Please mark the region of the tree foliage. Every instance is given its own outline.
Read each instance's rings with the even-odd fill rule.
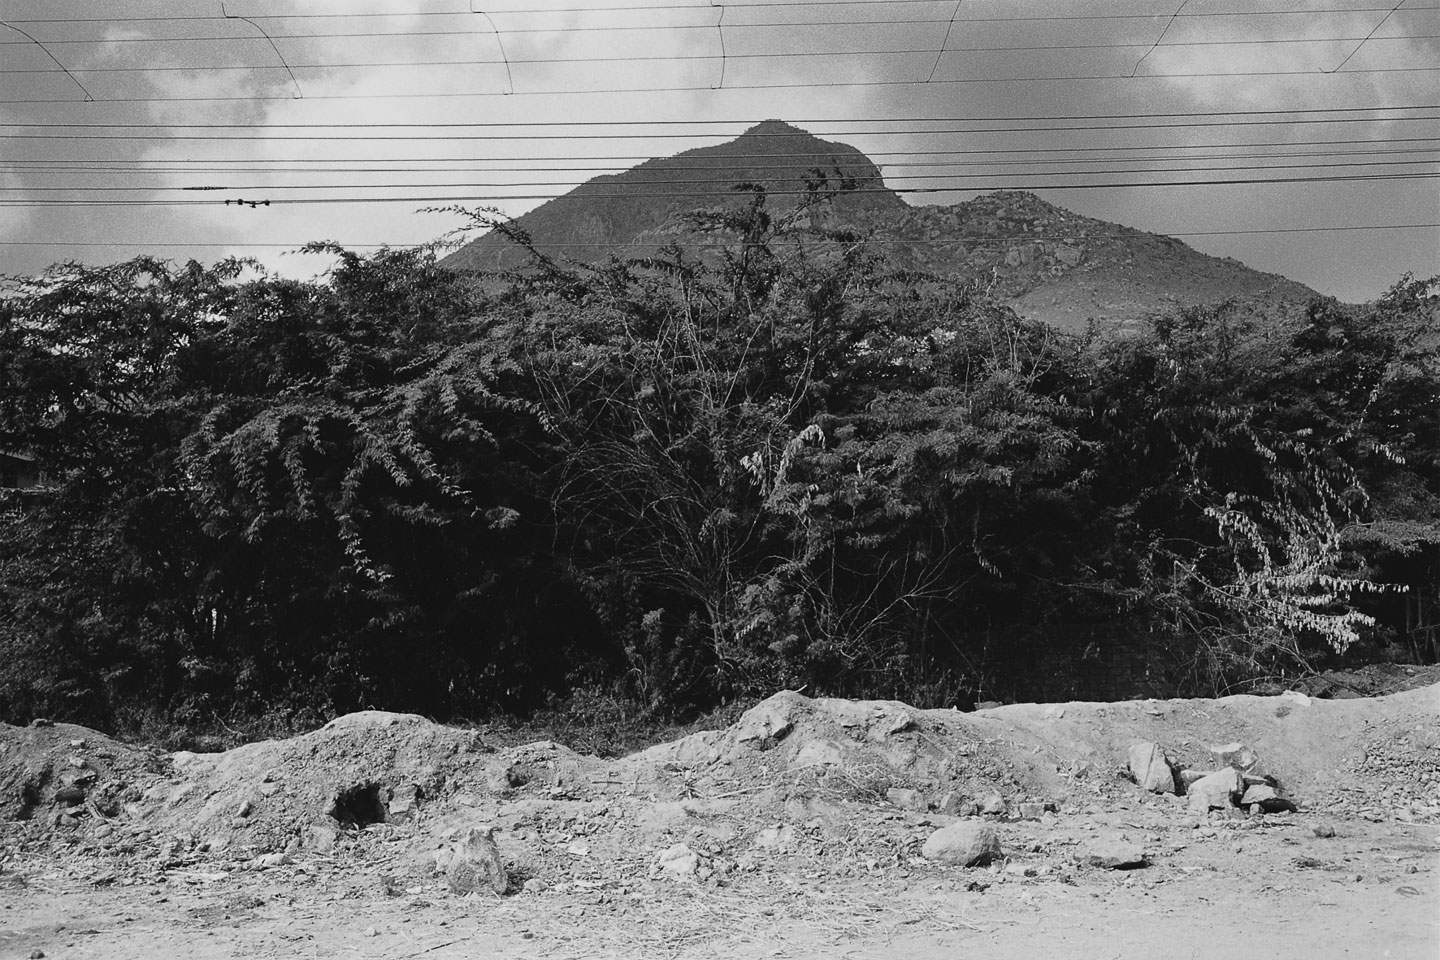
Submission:
[[[0,449],[27,451],[44,467],[45,487],[4,493],[0,511],[0,696],[10,720],[41,712],[132,728],[153,717],[190,722],[275,712],[306,720],[367,705],[451,715],[520,708],[581,685],[611,690],[643,711],[671,713],[781,686],[943,703],[1044,686],[1035,663],[1077,656],[1099,636],[1140,637],[1170,658],[1191,687],[1291,669],[1360,641],[1391,638],[1433,607],[1440,542],[1440,385],[1435,283],[1408,279],[1365,308],[1318,300],[1290,330],[1251,331],[1227,307],[1181,310],[1126,341],[1094,343],[1022,319],[975,287],[894,271],[853,232],[813,227],[804,214],[835,191],[820,179],[800,206],[773,211],[763,190],[747,186],[740,206],[694,218],[720,249],[696,259],[677,246],[645,259],[584,266],[533,255],[533,268],[504,277],[458,276],[419,251],[385,251],[367,258],[324,244],[338,264],[321,282],[268,277],[246,262],[175,266],[145,258],[98,269],[69,264],[15,285],[0,303]]]

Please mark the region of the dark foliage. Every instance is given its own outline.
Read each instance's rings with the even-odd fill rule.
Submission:
[[[1403,642],[1431,657],[1440,530],[1440,386],[1435,285],[1407,279],[1373,306],[1315,302],[1296,335],[1273,343],[1216,308],[1157,318],[1145,335],[1108,345],[1064,337],[995,304],[976,288],[890,273],[857,236],[798,224],[835,189],[817,178],[810,202],[773,217],[758,187],[741,208],[695,220],[728,246],[711,260],[690,260],[677,248],[647,261],[578,266],[537,259],[536,269],[502,279],[458,276],[419,252],[335,253],[338,265],[324,283],[268,278],[244,262],[174,267],[145,258],[101,269],[70,264],[16,285],[0,305],[0,448],[35,456],[44,485],[0,493],[0,709],[11,722],[42,713],[129,730],[156,723],[305,722],[364,706],[472,716],[565,701],[622,703],[621,714],[676,715],[781,687],[949,704],[1004,694],[1067,696],[1081,667],[1119,637],[1146,655],[1155,692],[1192,691],[1294,670],[1357,642]]]

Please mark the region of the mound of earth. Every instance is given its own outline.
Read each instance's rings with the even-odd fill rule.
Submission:
[[[1316,957],[1367,949],[1366,922],[1384,923],[1396,956],[1433,956],[1440,939],[1423,904],[1435,900],[1440,816],[1440,685],[1374,698],[1322,700],[1299,693],[1214,699],[1011,705],[970,713],[777,693],[724,730],[704,732],[612,761],[583,756],[549,741],[498,750],[474,732],[380,711],[345,716],[303,736],[212,754],[153,754],[71,725],[0,727],[0,886],[19,911],[0,923],[0,956],[84,956],[223,955],[207,937],[223,924],[256,956],[292,956],[302,936],[314,955],[612,955],[787,956],[832,956],[847,943],[915,957],[960,949],[1018,958],[1035,943],[1010,927],[1016,916],[1074,950],[1046,948],[1058,958],[1167,952],[1195,937],[1222,952],[1255,953],[1257,929],[1274,936],[1266,952],[1293,953],[1323,933]],[[1242,763],[1292,802],[1276,814],[1223,801],[1215,812],[1140,787],[1126,768],[1137,741],[1192,771]],[[489,894],[473,877],[497,878],[504,908],[478,906]],[[132,935],[112,920],[119,914],[151,921]],[[97,935],[93,942],[73,932],[81,915]],[[1288,926],[1310,902],[1329,906]],[[984,853],[967,868],[954,850]],[[913,953],[893,947],[916,937]]]

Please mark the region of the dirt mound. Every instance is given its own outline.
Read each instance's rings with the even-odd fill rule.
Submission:
[[[916,709],[900,702],[812,699],[788,691],[765,700],[724,731],[704,732],[611,762],[584,756],[547,741],[497,751],[477,732],[440,726],[414,715],[371,712],[347,715],[299,738],[251,744],[225,753],[154,755],[73,726],[0,728],[0,817],[30,823],[32,841],[49,834],[106,838],[117,832],[154,845],[160,856],[246,860],[332,852],[337,845],[371,849],[370,837],[402,842],[389,848],[400,872],[425,874],[456,835],[494,825],[520,880],[576,860],[642,867],[662,840],[688,840],[704,855],[738,864],[743,850],[788,842],[785,824],[853,832],[858,810],[901,810],[921,816],[1016,815],[1077,812],[1138,789],[1122,777],[1127,749],[1137,741],[1155,741],[1180,767],[1213,767],[1213,746],[1239,741],[1251,747],[1301,809],[1334,809],[1374,818],[1440,823],[1440,685],[1376,699],[1319,700],[1294,692],[1277,697],[1012,705],[973,713]]]
[[[58,826],[60,818],[95,817],[104,820],[133,813],[142,797],[142,786],[164,773],[169,762],[161,755],[120,743],[92,730],[79,726],[38,721],[24,728],[0,724],[0,821],[26,821],[39,816]]]
[[[154,822],[189,833],[216,852],[236,844],[260,852],[292,849],[307,844],[329,845],[327,834],[413,820],[421,810],[447,802],[457,795],[502,795],[520,790],[549,791],[577,781],[596,763],[548,741],[497,751],[476,732],[438,725],[416,715],[369,711],[338,717],[319,730],[289,740],[258,742],[219,754],[174,754],[174,778],[147,791]]]

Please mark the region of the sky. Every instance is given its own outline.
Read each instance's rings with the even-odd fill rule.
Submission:
[[[866,151],[910,204],[951,204],[997,188],[1024,189],[1087,216],[1179,237],[1199,250],[1283,275],[1351,303],[1375,298],[1404,274],[1440,275],[1440,0],[901,0],[287,0],[0,0],[0,274],[34,274],[64,259],[106,264],[146,252],[177,261],[251,255],[274,272],[309,278],[328,267],[326,256],[296,252],[306,241],[329,240],[358,249],[432,242],[467,222],[463,216],[426,207],[492,207],[513,217],[593,176],[733,138],[762,119],[777,118]]]

